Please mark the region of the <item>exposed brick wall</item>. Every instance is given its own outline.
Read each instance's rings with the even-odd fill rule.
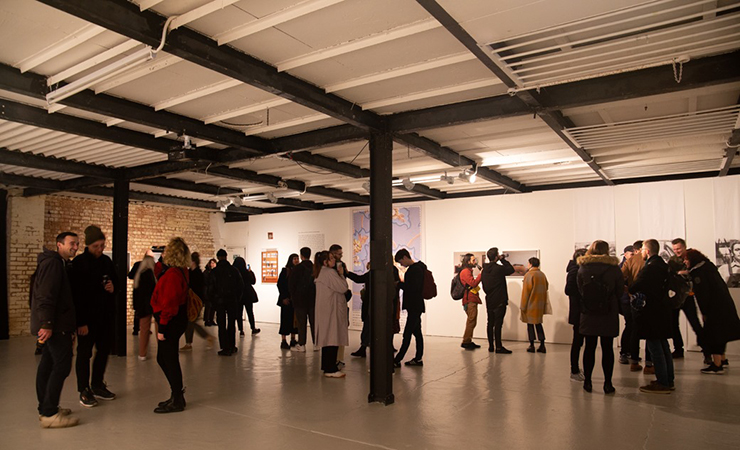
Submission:
[[[11,199],[11,233],[9,258],[10,286],[9,294],[11,335],[28,334],[30,315],[28,307],[28,279],[35,269],[35,260],[42,247],[55,248],[55,238],[58,233],[69,230],[78,234],[81,240],[80,253],[84,250],[84,229],[91,224],[98,225],[106,235],[107,252],[112,250],[112,201],[53,195],[44,197]],[[215,253],[210,217],[211,213],[183,208],[132,203],[129,207],[129,230],[128,251],[131,256],[131,264],[141,259],[147,249],[153,245],[165,245],[171,237],[180,236],[184,238],[192,252],[198,251],[206,261]],[[133,311],[131,307],[132,282],[127,279],[127,287],[129,306],[129,324],[133,319]]]

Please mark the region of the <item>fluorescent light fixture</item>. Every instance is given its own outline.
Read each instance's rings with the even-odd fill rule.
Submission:
[[[402,181],[403,186],[405,189],[410,191],[414,189],[415,183],[410,180],[410,178],[404,178]]]
[[[51,105],[67,98],[107,79],[111,78],[133,67],[149,61],[156,57],[156,52],[149,46],[81,78],[48,93],[46,96],[47,103]]]

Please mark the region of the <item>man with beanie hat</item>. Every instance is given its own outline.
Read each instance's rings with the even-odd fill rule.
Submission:
[[[110,400],[115,399],[115,395],[107,389],[104,380],[104,374],[113,339],[114,319],[114,289],[118,285],[113,264],[110,258],[104,254],[106,237],[98,226],[90,225],[84,231],[86,248],[83,253],[77,256],[72,262],[72,288],[77,320],[78,347],[77,351],[76,372],[80,403],[86,407],[97,406],[97,399]],[[94,346],[96,351],[92,366],[92,378],[90,372],[90,363]]]

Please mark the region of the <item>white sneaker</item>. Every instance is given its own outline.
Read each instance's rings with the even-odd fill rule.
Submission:
[[[293,352],[298,352],[305,353],[306,351],[306,349],[305,345],[302,345],[298,344],[296,345],[290,349]]]
[[[582,382],[586,379],[585,378],[582,372],[581,372],[574,374],[572,373],[570,376],[571,381],[578,382]]]
[[[337,371],[339,372],[327,373],[325,371],[324,375],[325,377],[332,378],[342,378],[346,376],[347,375],[343,372],[341,372]]]
[[[138,356],[138,359],[141,361],[145,361],[147,360],[147,356]]]

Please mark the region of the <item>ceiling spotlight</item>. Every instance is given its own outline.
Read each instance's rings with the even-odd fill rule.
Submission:
[[[415,185],[410,179],[411,178],[404,178],[402,181],[403,187],[408,190],[410,191],[413,190],[413,189]]]
[[[238,197],[233,197],[235,198],[231,199],[232,203],[236,206],[241,206],[243,205],[242,198]]]
[[[446,172],[445,173],[444,175],[440,177],[440,181],[445,181],[449,184],[454,184],[455,180],[455,177],[451,176],[448,176]]]
[[[272,192],[268,192],[266,195],[267,199],[272,203],[274,204],[277,203],[277,197]]]
[[[477,177],[477,165],[474,164],[472,170],[470,169],[465,169],[460,173],[459,178],[460,178],[472,184],[476,181]]]
[[[362,188],[368,193],[370,193],[370,191],[371,185],[369,181],[367,181],[362,184]]]
[[[277,184],[277,189],[282,190],[287,190],[288,188],[287,182],[283,181],[284,180],[279,180]]]

